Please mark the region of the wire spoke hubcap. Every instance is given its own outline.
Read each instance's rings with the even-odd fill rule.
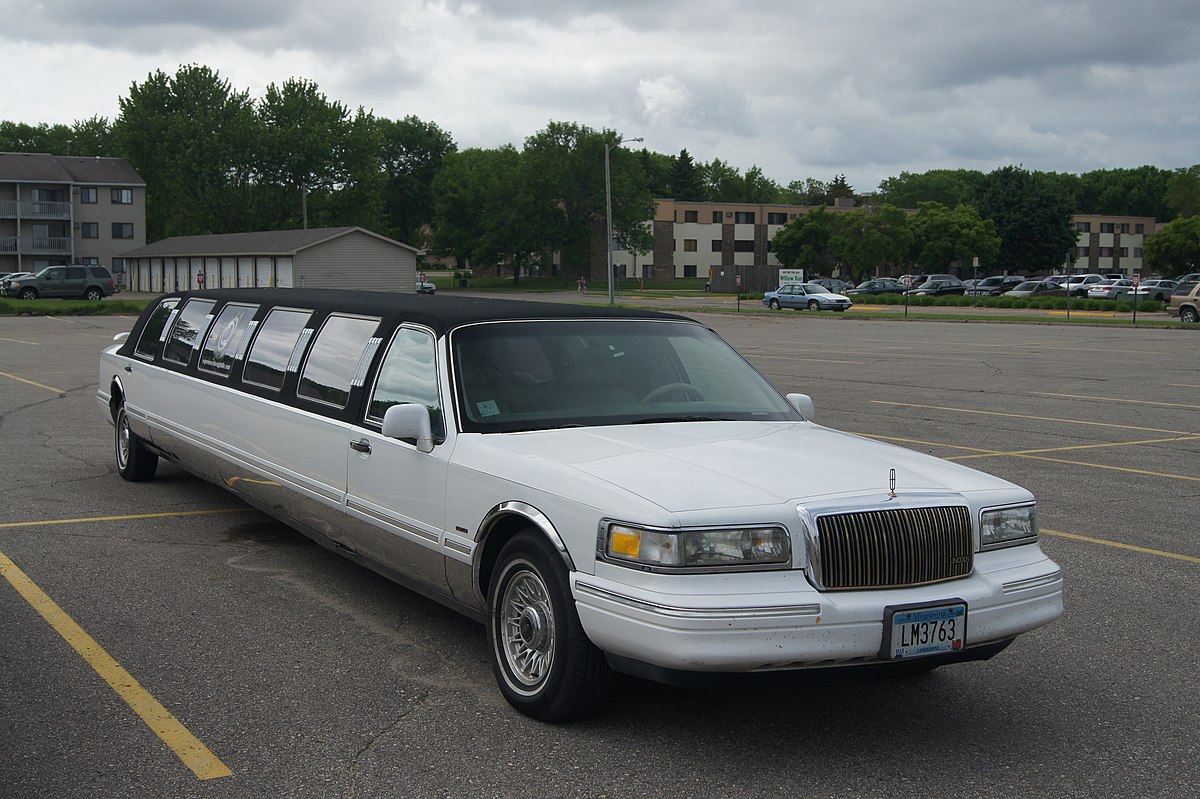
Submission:
[[[546,587],[539,575],[525,568],[514,576],[505,589],[502,602],[501,645],[507,662],[514,676],[525,686],[535,686],[545,680],[553,663],[555,632],[552,604]]]

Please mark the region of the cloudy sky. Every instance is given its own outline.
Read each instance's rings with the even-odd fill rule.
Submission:
[[[843,174],[856,189],[867,192],[888,176],[939,168],[991,169],[1014,163],[1032,169],[1076,172],[1151,164],[1168,170],[1200,163],[1200,3],[1196,0],[1043,0],[778,0],[772,3],[707,0],[436,0],[107,0],[0,0],[0,67],[5,75],[0,118],[29,123],[69,123],[95,115],[116,118],[119,98],[157,69],[172,75],[181,64],[201,63],[258,99],[267,85],[298,76],[315,82],[330,99],[392,119],[413,115],[447,129],[460,148],[517,145],[555,119],[642,137],[648,149],[673,155],[686,148],[697,161],[724,160],[743,171],[757,164],[778,183]]]

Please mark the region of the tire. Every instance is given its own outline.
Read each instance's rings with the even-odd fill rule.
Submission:
[[[607,694],[610,672],[604,654],[589,641],[581,625],[570,590],[567,569],[558,553],[541,533],[528,528],[514,536],[502,549],[489,584],[487,610],[489,651],[495,676],[502,695],[515,709],[530,717],[550,723],[579,719],[595,711]]]
[[[1193,324],[1200,320],[1200,316],[1195,308],[1189,307],[1185,307],[1180,310],[1180,319],[1182,323]]]
[[[123,403],[118,411],[115,436],[115,456],[119,474],[127,481],[136,482],[148,481],[153,478],[157,468],[159,457],[142,443],[142,439],[130,429],[125,408]]]
[[[769,303],[769,309],[775,311],[780,310],[780,304],[777,299],[771,299]]]
[[[18,296],[20,300],[33,300],[38,298],[38,294],[36,290],[32,288],[27,288],[22,290],[21,290]]]
[[[87,289],[85,297],[89,301],[98,301],[102,299],[103,295],[99,288],[92,287]]]
[[[820,304],[817,300],[812,300],[807,303],[808,310],[812,311],[816,311],[820,310]]]

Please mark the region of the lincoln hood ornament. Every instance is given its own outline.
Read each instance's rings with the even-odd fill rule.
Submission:
[[[896,471],[893,467],[889,474],[889,498],[894,498],[897,496],[896,489]]]

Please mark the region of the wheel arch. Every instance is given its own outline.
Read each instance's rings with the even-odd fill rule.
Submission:
[[[575,571],[573,562],[562,538],[549,518],[536,507],[522,501],[506,501],[495,506],[485,515],[476,537],[478,554],[473,563],[473,583],[481,599],[486,603],[487,592],[495,565],[505,544],[522,530],[534,529],[545,537],[562,559],[568,571]]]
[[[123,386],[119,377],[115,376],[111,380],[108,405],[111,419],[115,425],[120,407],[124,404],[125,398]]]

